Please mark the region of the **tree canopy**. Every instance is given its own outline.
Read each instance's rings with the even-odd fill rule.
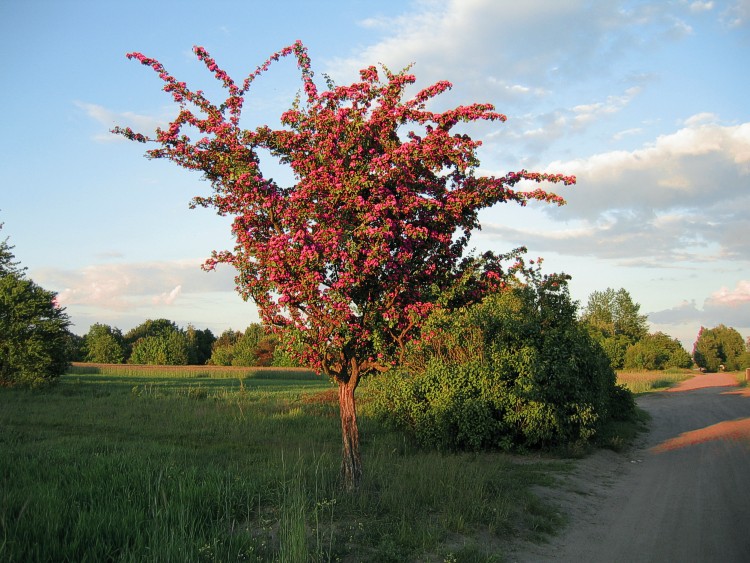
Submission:
[[[35,387],[51,381],[66,371],[69,364],[69,317],[56,301],[56,294],[43,288],[25,276],[25,268],[20,268],[6,239],[0,242],[0,385],[5,386],[21,385]]]
[[[360,71],[360,82],[338,87],[330,81],[322,92],[314,82],[307,49],[299,41],[276,53],[238,85],[201,46],[193,51],[226,90],[229,96],[218,105],[174,77],[156,60],[135,52],[127,55],[156,71],[180,110],[169,126],[149,136],[121,127],[114,131],[138,142],[155,142],[159,147],[147,151],[147,157],[167,159],[187,169],[200,171],[213,187],[213,195],[195,197],[194,205],[215,207],[220,213],[233,216],[234,250],[217,252],[205,263],[208,270],[223,262],[236,268],[238,293],[256,303],[264,323],[292,335],[290,351],[338,382],[342,422],[344,480],[352,486],[360,473],[354,392],[363,374],[387,370],[402,358],[409,341],[417,337],[424,318],[437,307],[454,308],[478,301],[487,292],[499,288],[512,273],[518,252],[502,256],[489,253],[479,257],[464,254],[473,230],[479,227],[478,211],[498,203],[538,201],[563,204],[561,197],[536,188],[521,192],[522,181],[573,184],[574,177],[518,171],[497,177],[476,175],[478,142],[452,129],[459,123],[506,120],[491,104],[471,104],[437,113],[427,110],[428,102],[451,87],[450,82],[437,82],[405,100],[407,88],[417,81],[406,69],[396,73],[372,66]],[[239,123],[249,86],[277,60],[293,55],[301,72],[302,91],[275,129],[267,125],[245,130]],[[282,186],[262,172],[260,154],[266,151],[293,171],[294,184]]]
[[[631,369],[661,370],[672,367],[677,368],[690,368],[693,362],[692,358],[679,341],[661,332],[647,335],[627,348],[624,358],[624,368]]]
[[[278,338],[260,323],[253,323],[247,327],[244,333],[230,330],[224,332],[215,342],[210,360],[211,364],[217,365],[252,366],[269,366],[275,364],[275,352],[278,345]]]
[[[84,343],[86,354],[85,361],[96,363],[122,363],[126,360],[127,348],[124,338],[120,330],[105,324],[95,323],[90,328],[84,339]]]
[[[710,372],[714,372],[724,369],[732,371],[742,369],[742,363],[745,358],[746,347],[741,335],[736,329],[721,324],[713,328],[709,329],[701,327],[693,349],[693,358],[698,366]]]
[[[626,350],[648,334],[647,316],[639,313],[640,305],[634,302],[628,291],[623,288],[616,290],[608,287],[606,290],[592,292],[585,307],[582,312],[581,319],[589,328],[593,336],[600,344],[610,358],[614,369],[623,368]]]

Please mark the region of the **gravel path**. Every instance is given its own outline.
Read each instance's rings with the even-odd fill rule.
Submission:
[[[594,562],[695,562],[750,563],[750,388],[737,388],[734,377],[723,374],[698,375],[669,391],[642,396],[637,403],[652,416],[649,433],[642,437],[638,445],[626,454],[601,451],[579,462],[571,475],[565,477],[562,489],[542,491],[569,516],[569,526],[547,544],[519,546],[509,560],[520,562],[566,561],[579,563]]]

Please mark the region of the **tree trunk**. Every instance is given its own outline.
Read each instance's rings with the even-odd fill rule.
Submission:
[[[359,446],[359,437],[354,394],[357,384],[357,378],[352,378],[346,383],[339,381],[339,401],[342,430],[343,447],[342,456],[341,475],[343,486],[350,491],[358,487],[362,474],[362,470]]]

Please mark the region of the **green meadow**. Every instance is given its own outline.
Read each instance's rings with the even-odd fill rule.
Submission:
[[[514,456],[500,453],[460,454],[421,451],[368,416],[367,383],[358,390],[364,475],[360,489],[348,494],[339,487],[340,431],[335,389],[328,381],[303,370],[225,370],[76,366],[54,386],[38,392],[0,387],[0,561],[16,562],[195,561],[504,561],[511,542],[519,538],[540,541],[563,525],[563,518],[553,506],[544,503],[532,492],[536,486],[553,486],[557,475],[569,469],[570,463],[552,456]]]

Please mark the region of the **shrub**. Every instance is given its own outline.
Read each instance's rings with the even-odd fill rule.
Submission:
[[[673,339],[664,333],[659,332],[648,335],[628,348],[624,357],[624,369],[662,370],[669,368],[690,368],[693,360],[677,339]]]
[[[593,438],[603,423],[613,418],[627,419],[635,412],[631,393],[616,385],[616,376],[605,353],[576,318],[576,304],[570,300],[565,280],[559,275],[502,290],[484,299],[481,303],[449,315],[440,310],[432,314],[424,326],[422,339],[410,348],[403,366],[396,371],[396,377],[379,379],[374,382],[374,410],[383,420],[404,431],[424,446],[442,449],[469,449],[499,448],[505,450],[545,447],[584,442]]]
[[[278,338],[274,335],[263,325],[259,323],[253,323],[247,327],[244,333],[227,330],[215,341],[209,363],[213,365],[236,366],[260,366],[267,367],[273,365],[277,365],[274,361]]]
[[[143,337],[136,341],[129,359],[129,363],[136,364],[165,365],[188,365],[189,352],[187,338],[184,333],[177,331],[173,331],[162,335]]]

